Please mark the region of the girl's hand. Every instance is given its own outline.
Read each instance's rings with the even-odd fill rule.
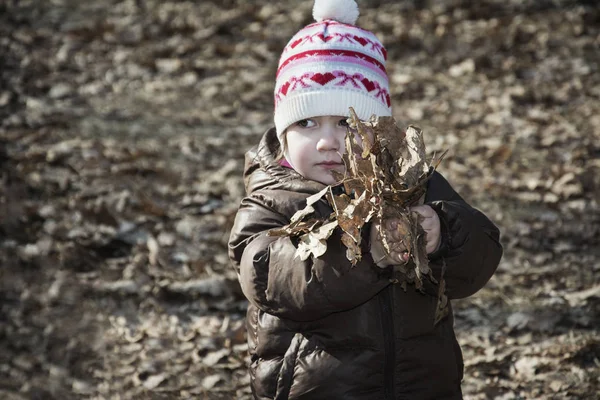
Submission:
[[[371,249],[371,255],[378,266],[383,268],[392,265],[403,264],[407,262],[410,256],[403,241],[405,238],[400,236],[397,228],[398,224],[398,220],[394,219],[390,219],[383,222],[383,226],[376,222],[371,225],[370,237]],[[421,226],[426,233],[426,248],[427,254],[435,252],[439,247],[441,243],[441,226],[439,217],[435,211],[429,205],[411,206],[411,211],[416,212],[422,216]],[[378,231],[381,229],[389,233],[388,240],[393,243],[390,253],[388,255]]]
[[[395,219],[390,219],[383,222],[383,226],[376,222],[371,225],[370,237],[371,251],[372,258],[379,267],[383,268],[392,265],[404,264],[408,261],[409,255],[403,242],[404,237],[400,237],[397,228],[399,222]],[[388,240],[393,242],[392,248],[388,254],[382,242],[382,239],[379,233],[380,229],[389,232]]]
[[[426,250],[428,254],[435,252],[439,247],[441,243],[440,221],[438,215],[433,208],[427,205],[420,205],[418,206],[411,207],[411,211],[419,213],[422,217],[421,225],[427,235],[426,238]]]

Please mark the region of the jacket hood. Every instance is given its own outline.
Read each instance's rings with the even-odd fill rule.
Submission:
[[[305,178],[293,169],[282,166],[276,158],[280,148],[280,144],[274,127],[265,132],[258,145],[249,150],[245,155],[244,182],[247,195],[261,189],[278,190],[287,190],[296,192],[314,194],[326,187],[324,184],[314,181]]]

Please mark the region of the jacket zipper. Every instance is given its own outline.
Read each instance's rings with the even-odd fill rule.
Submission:
[[[392,295],[393,285],[389,285],[386,289],[384,289],[380,297],[380,301],[382,312],[382,321],[384,341],[384,391],[385,399],[394,400],[395,396],[394,384],[395,356],[394,330],[393,317],[393,297]]]

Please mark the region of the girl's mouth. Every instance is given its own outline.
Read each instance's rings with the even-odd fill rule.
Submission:
[[[324,161],[326,162],[321,162],[316,164],[325,168],[334,168],[343,167],[344,165],[343,163],[330,161]]]

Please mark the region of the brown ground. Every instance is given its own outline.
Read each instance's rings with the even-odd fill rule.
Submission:
[[[310,1],[223,0],[219,1],[99,0],[0,0],[0,399],[249,399],[243,319],[245,304],[226,254],[227,233],[243,191],[241,173],[243,153],[271,123],[273,76],[280,50],[297,29],[310,21]],[[506,256],[488,286],[472,298],[456,302],[456,327],[466,360],[465,399],[600,399],[600,204],[600,8],[595,0],[362,1],[361,26],[375,31],[388,48],[396,118],[423,127],[430,152],[450,150],[440,169],[463,195],[497,222],[502,230]]]

